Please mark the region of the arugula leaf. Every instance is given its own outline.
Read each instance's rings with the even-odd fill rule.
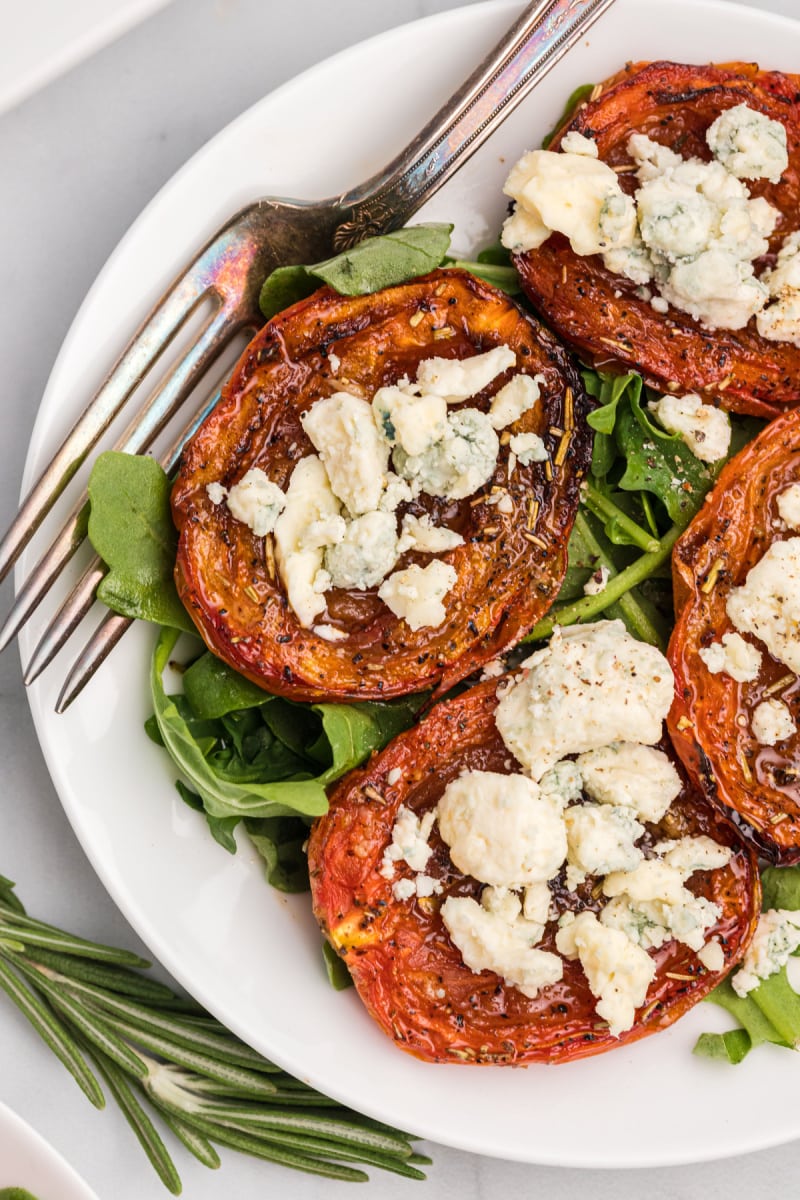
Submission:
[[[785,966],[779,972],[763,980],[749,995],[777,1034],[781,1044],[794,1048],[800,1043],[800,997],[789,984]]]
[[[511,296],[520,294],[522,290],[520,279],[514,267],[507,265],[486,263],[476,260],[447,259],[445,265],[458,269],[464,270]]]
[[[654,520],[651,507],[645,507],[644,497],[649,493],[660,501],[671,521],[683,529],[699,509],[723,463],[715,464],[713,469],[696,457],[679,436],[668,433],[651,418],[646,406],[657,394],[644,387],[642,377],[635,373],[614,376],[585,369],[582,373],[587,391],[597,399],[599,405],[587,418],[588,424],[596,431],[591,472],[596,484],[613,479],[613,488],[634,494],[652,533]],[[615,535],[625,537],[624,528],[606,524],[606,532],[614,541]],[[622,507],[622,501],[615,496],[617,507]],[[624,469],[619,473],[620,459]]]
[[[337,954],[326,939],[322,944],[322,953],[329,981],[335,990],[343,990],[353,985],[353,981],[346,964]]]
[[[669,435],[652,424],[642,407],[641,397],[628,390],[629,405],[620,410],[615,431],[618,446],[626,459],[626,469],[618,484],[622,490],[651,492],[662,501],[672,521],[684,528],[699,509],[715,478],[708,466],[695,456],[678,435]]]
[[[483,248],[477,255],[477,262],[483,265],[506,266],[511,268],[512,262],[511,251],[503,245],[501,240],[499,239]]]
[[[748,1034],[744,1029],[733,1029],[722,1034],[706,1033],[700,1035],[693,1049],[694,1054],[703,1057],[722,1060],[734,1065],[742,1061],[752,1047],[752,1043]]]
[[[736,1063],[742,1060],[748,1049],[767,1042],[790,1048],[800,1046],[800,998],[789,983],[785,966],[780,971],[762,981],[742,999],[736,994],[729,979],[724,980],[705,999],[722,1007],[732,1015],[743,1028],[723,1035],[703,1034],[695,1047],[694,1053],[720,1058],[728,1057],[728,1061]],[[800,911],[800,866],[782,868],[768,867],[762,871],[762,911],[777,908]],[[743,1033],[750,1045],[736,1056],[744,1045]],[[719,1038],[730,1040],[720,1046]]]
[[[267,320],[309,296],[321,286],[320,280],[313,275],[311,268],[301,265],[290,265],[275,268],[267,278],[262,286],[259,296],[259,306],[263,316]]]
[[[156,721],[164,746],[192,789],[199,794],[206,812],[217,818],[237,816],[266,817],[302,814],[316,817],[327,810],[327,802],[324,789],[317,780],[307,779],[260,783],[239,783],[224,777],[210,765],[173,696],[168,696],[163,686],[162,675],[178,637],[176,630],[164,629],[158,638],[151,667],[151,691]]]
[[[309,889],[308,867],[304,848],[309,832],[308,824],[300,819],[280,817],[279,818],[247,819],[245,825],[248,835],[264,861],[267,881],[279,890],[290,893],[304,892]]]
[[[616,376],[599,373],[585,368],[582,373],[586,391],[598,401],[599,406],[587,416],[587,424],[596,431],[593,447],[591,472],[599,480],[607,476],[616,460],[618,453],[613,436],[619,402],[630,387],[637,395],[641,392],[642,380],[638,374],[632,373]]]
[[[214,655],[207,651],[186,669],[183,675],[184,694],[197,718],[216,719],[237,710],[248,708],[266,702],[270,697],[264,690],[238,673]]]
[[[747,1033],[753,1047],[766,1043],[781,1045],[788,1045],[755,1000],[756,995],[769,980],[765,981],[745,997],[739,997],[733,989],[730,979],[726,978],[705,998],[705,1002],[713,1002],[727,1011]]]
[[[249,685],[237,688],[235,675],[226,668],[218,670],[202,657],[184,673],[184,683],[189,679],[189,693],[168,696],[161,678],[179,635],[175,630],[163,629],[156,644],[151,671],[151,690],[155,716],[147,731],[159,739],[184,777],[179,794],[195,808],[200,803],[210,822],[214,836],[229,849],[234,850],[233,827],[242,817],[258,819],[247,826],[278,885],[288,887],[297,876],[296,853],[288,842],[305,841],[305,834],[274,819],[319,816],[327,810],[326,786],[356,766],[409,725],[426,696],[416,696],[386,704],[376,703],[299,705],[257,689],[257,703],[243,708]],[[201,689],[208,682],[208,695]]]
[[[641,376],[632,372],[622,375],[604,375],[594,371],[584,370],[582,373],[587,391],[598,400],[599,406],[588,415],[587,420],[589,426],[599,432],[611,435],[614,430],[619,402],[627,392],[638,400],[641,394],[643,383]]]
[[[449,224],[423,224],[408,226],[385,235],[366,239],[347,251],[317,264],[281,267],[272,272],[262,286],[259,302],[262,313],[267,320],[290,305],[308,296],[324,282],[342,295],[359,295],[368,294],[425,274],[440,266],[446,255],[453,227]]]
[[[222,818],[215,818],[205,813],[203,802],[199,795],[191,791],[181,780],[177,780],[175,784],[177,791],[189,808],[204,814],[210,831],[215,840],[232,855],[236,853],[237,847],[234,835],[234,831],[239,822],[240,818],[236,817]]]
[[[568,567],[558,597],[559,603],[566,603],[584,596],[584,587],[594,572],[603,564],[596,546],[596,540],[592,535],[585,514],[579,510],[568,543]]]
[[[767,911],[771,909],[784,909],[794,911],[800,910],[800,866],[783,868],[767,867],[761,872],[762,890],[762,911]]]
[[[594,89],[595,84],[587,83],[576,88],[567,99],[562,115],[554,127],[542,140],[541,147],[546,150],[558,131],[572,115],[579,105],[588,99]]]
[[[91,508],[87,532],[93,548],[110,569],[97,590],[97,597],[116,613],[193,633],[195,627],[178,596],[173,577],[178,537],[171,520],[169,503],[170,483],[161,466],[150,458],[109,451],[99,455],[91,472],[88,489]]]
[[[326,784],[334,781],[347,771],[365,761],[372,751],[385,745],[399,733],[411,725],[415,714],[426,700],[428,695],[416,695],[386,704],[371,702],[347,705],[335,704],[319,704],[312,707],[321,715],[325,736],[336,751],[332,764],[319,778]]]

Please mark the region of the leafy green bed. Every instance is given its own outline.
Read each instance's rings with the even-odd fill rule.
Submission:
[[[169,510],[170,480],[153,460],[107,452],[98,458],[90,480],[89,538],[109,569],[97,595],[114,611],[161,625],[150,672],[153,714],[145,726],[151,738],[166,749],[180,774],[176,787],[187,804],[203,813],[213,836],[228,852],[236,852],[235,828],[241,825],[263,858],[268,882],[285,891],[300,891],[308,886],[304,847],[310,822],[327,809],[326,788],[411,724],[425,696],[390,703],[299,705],[265,693],[191,641],[181,656],[182,690],[169,692],[163,680],[181,634],[195,631],[172,582],[177,540]],[[584,384],[597,405],[587,420],[595,432],[592,461],[570,542],[568,569],[556,604],[524,641],[547,639],[555,626],[605,617],[621,619],[635,637],[665,649],[673,623],[670,557],[675,542],[700,507],[726,460],[707,465],[655,421],[647,405],[657,397],[635,373],[615,377],[584,367]],[[267,317],[326,283],[345,294],[366,294],[442,265],[459,266],[517,296],[521,288],[507,254],[499,245],[487,248],[474,263],[447,257],[451,226],[417,226],[365,242],[338,258],[308,267],[281,268],[263,285],[262,306]],[[741,1027],[726,1034],[702,1035],[696,1053],[738,1063],[752,1046],[767,1042],[793,1047],[800,1036],[800,1002],[782,969],[741,1001],[726,981],[710,997],[733,1015]],[[800,869],[764,871],[765,905],[800,909]],[[733,415],[730,457],[756,435],[762,423]],[[332,983],[347,984],[338,958],[325,956]],[[586,594],[586,584],[601,568],[607,583],[597,594]]]

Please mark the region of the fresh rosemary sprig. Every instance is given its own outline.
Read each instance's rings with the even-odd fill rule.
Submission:
[[[125,1116],[166,1188],[175,1195],[181,1192],[180,1176],[143,1100],[202,1164],[215,1169],[221,1164],[215,1144],[313,1174],[347,1181],[365,1181],[369,1176],[349,1163],[372,1165],[413,1179],[425,1179],[418,1166],[431,1161],[415,1153],[408,1136],[337,1104],[279,1069],[239,1040],[191,1000],[182,999],[165,986],[136,972],[151,965],[135,954],[78,938],[28,916],[8,880],[0,875],[0,987],[18,1007],[98,1109],[106,1106],[101,1078]]]

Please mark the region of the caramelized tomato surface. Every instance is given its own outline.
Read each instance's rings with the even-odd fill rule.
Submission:
[[[373,295],[345,298],[325,288],[271,320],[247,348],[217,406],[185,450],[172,497],[173,516],[179,532],[176,578],[179,593],[209,648],[238,671],[270,691],[298,700],[387,698],[435,686],[442,691],[518,641],[552,605],[566,568],[568,539],[591,452],[586,398],[578,372],[552,335],[504,295],[464,271],[444,270]],[[517,353],[517,371],[544,377],[539,401],[512,426],[512,432],[535,432],[543,438],[553,461],[513,468],[505,436],[492,479],[477,496],[452,502],[421,495],[418,502],[401,505],[397,515],[425,513],[463,536],[465,543],[441,557],[455,568],[458,580],[445,599],[447,615],[443,625],[414,632],[377,597],[377,590],[328,592],[328,615],[318,618],[346,635],[334,643],[299,625],[276,570],[271,536],[260,539],[207,496],[206,485],[218,481],[229,488],[256,466],[284,490],[298,460],[315,451],[299,420],[318,399],[344,389],[370,400],[377,389],[406,376],[414,380],[419,363],[428,357],[465,358],[505,343]],[[494,394],[514,373],[509,370],[467,405],[487,410]],[[395,570],[432,557],[411,552],[400,557]],[[500,487],[511,497],[510,512],[501,512],[495,503]],[[339,360],[335,374],[329,359],[334,353]]]
[[[761,701],[771,698],[784,701],[795,715],[800,704],[800,680],[756,642],[763,655],[760,673],[753,683],[740,683],[724,672],[712,674],[699,655],[700,649],[735,629],[725,610],[730,589],[741,585],[772,542],[791,535],[777,513],[776,496],[800,477],[800,410],[795,410],[768,425],[759,436],[726,465],[709,499],[673,549],[674,604],[679,615],[667,652],[676,678],[676,697],[668,719],[669,734],[688,771],[715,804],[742,822],[742,831],[752,837],[763,851],[782,864],[800,861],[800,732],[773,747],[758,744],[751,731],[753,711]]]
[[[314,910],[323,930],[348,967],[365,1006],[384,1031],[404,1050],[429,1061],[506,1064],[567,1061],[599,1053],[666,1028],[708,993],[743,952],[754,928],[760,905],[760,886],[754,856],[739,840],[735,831],[688,781],[661,824],[646,826],[646,843],[669,837],[706,834],[735,849],[729,867],[693,875],[686,886],[721,905],[722,915],[707,937],[719,937],[726,958],[723,972],[706,971],[693,951],[674,941],[652,953],[658,969],[633,1028],[615,1039],[595,1011],[595,1002],[579,962],[565,961],[563,979],[531,1000],[492,972],[472,973],[450,939],[438,910],[448,895],[479,897],[482,884],[457,872],[434,825],[427,873],[443,883],[441,896],[398,902],[380,868],[401,803],[420,815],[436,805],[448,783],[466,770],[519,771],[494,726],[497,682],[492,680],[434,708],[418,726],[397,738],[364,769],[353,772],[336,787],[328,813],[315,824],[308,849]],[[558,910],[576,907],[574,895],[568,897],[562,874],[552,892]],[[591,878],[581,890],[578,908],[599,909]],[[555,921],[549,922],[541,947],[554,952]],[[394,880],[411,873],[401,862]]]
[[[531,303],[558,335],[600,369],[612,371],[638,370],[649,384],[661,390],[702,392],[732,411],[769,416],[800,400],[800,350],[794,345],[765,340],[757,332],[754,319],[741,331],[709,330],[689,316],[671,307],[666,315],[657,314],[631,281],[606,269],[600,256],[577,257],[564,236],[555,233],[537,250],[515,256],[515,264]],[[603,85],[601,94],[579,109],[552,141],[555,150],[568,129],[595,139],[601,159],[620,171],[621,187],[632,194],[637,186],[626,144],[631,133],[643,133],[686,157],[712,158],[704,138],[707,129],[723,110],[743,103],[782,123],[787,131],[789,165],[777,186],[765,180],[745,181],[752,196],[763,196],[783,214],[770,241],[771,257],[787,235],[800,227],[800,76],[759,70],[757,65],[744,63],[695,66],[664,62],[631,64]],[[772,258],[755,265],[757,275]]]

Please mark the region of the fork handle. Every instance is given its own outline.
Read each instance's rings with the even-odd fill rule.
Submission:
[[[347,249],[365,237],[399,228],[449,177],[471,155],[590,25],[609,7],[613,0],[536,0],[525,8],[521,15],[477,69],[405,149],[380,172],[339,199],[347,218],[339,223],[332,237],[336,251]]]

